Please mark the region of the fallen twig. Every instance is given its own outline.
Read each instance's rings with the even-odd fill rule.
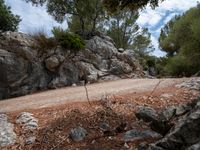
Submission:
[[[84,86],[86,94],[87,100],[90,106],[91,106],[91,104],[89,98],[88,90],[87,89],[86,84],[84,84]]]
[[[162,81],[162,80],[159,79],[159,81],[154,88],[148,97],[148,99],[152,96],[155,91],[159,86]]]

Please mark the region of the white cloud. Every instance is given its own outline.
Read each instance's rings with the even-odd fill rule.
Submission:
[[[149,10],[141,13],[140,14],[139,20],[138,18],[137,22],[140,26],[141,25],[146,25],[150,26],[148,25],[152,26],[156,25],[162,18],[163,13],[161,12],[156,12],[151,9],[146,9]]]
[[[153,53],[153,55],[155,55],[159,57],[161,57],[165,55],[166,55],[166,53],[162,51],[158,48],[159,46],[158,42],[157,37],[153,36],[151,36],[151,39],[153,46],[154,44],[155,50]]]
[[[178,14],[179,13],[172,13],[166,17],[163,22],[163,25],[169,22],[174,16]]]
[[[152,10],[149,5],[145,10],[144,10],[140,12],[140,16],[137,21],[137,22],[141,27],[145,27],[150,29],[149,30],[152,35],[152,43],[154,46],[156,50],[154,53],[155,55],[160,56],[164,56],[164,53],[158,49],[158,38],[160,33],[160,29],[173,17],[177,14],[180,14],[184,12],[190,8],[196,6],[198,1],[199,3],[200,1],[200,0],[166,0],[158,5],[160,6]]]
[[[33,6],[29,3],[27,3],[22,0],[5,0],[6,4],[10,6],[13,13],[19,15],[22,19],[19,26],[19,31],[23,32],[28,33],[34,32],[38,30],[44,30],[49,34],[51,33],[51,29],[55,26],[63,26],[61,27],[67,28],[67,23],[65,22],[62,24],[57,23],[46,11],[45,7],[35,7]]]

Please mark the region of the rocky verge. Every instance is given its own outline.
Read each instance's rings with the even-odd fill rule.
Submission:
[[[152,108],[141,106],[138,110],[136,114],[137,118],[142,120],[145,122],[149,123],[149,127],[154,131],[164,136],[154,143],[146,144],[143,143],[138,146],[138,150],[199,150],[200,148],[200,98],[198,98],[186,104],[181,104],[177,106],[171,106],[164,109],[158,112]],[[185,88],[192,91],[196,91],[199,92],[200,88],[200,82],[199,78],[194,78],[180,84],[176,85],[176,87],[181,88]]]
[[[159,92],[155,92],[152,97],[144,98],[145,92],[137,98],[131,100],[126,97],[104,96],[100,101],[89,104],[87,103],[78,103],[45,109],[29,110],[29,112],[16,112],[4,114],[0,114],[0,149],[53,149],[57,150],[74,149],[107,149],[126,150],[124,149],[135,150],[199,150],[200,145],[200,107],[199,78],[192,78],[180,83],[171,90],[166,92],[166,88]],[[170,93],[177,95],[174,98]],[[166,99],[161,100],[162,96]],[[194,84],[191,83],[196,83],[194,89]]]
[[[157,118],[152,118],[150,124],[151,129],[163,135],[163,138],[162,138],[154,143],[150,144],[141,144],[138,149],[145,150],[172,150],[170,149],[179,150],[199,150],[200,146],[200,127],[199,129],[200,123],[200,99],[198,99],[194,101],[194,102],[183,105],[178,106],[180,107],[167,108],[159,114]],[[150,112],[146,110],[145,111],[145,107],[144,110],[137,113],[140,115],[140,120],[141,118],[145,121],[146,117],[151,117],[154,112],[154,111]]]
[[[27,94],[40,90],[48,89],[80,84],[86,81],[90,83],[94,82],[131,77],[141,77],[142,73],[141,68],[132,51],[128,50],[125,51],[117,50],[110,38],[105,36],[95,36],[91,39],[86,41],[86,48],[83,50],[78,52],[75,56],[71,54],[67,50],[63,49],[59,46],[53,49],[44,50],[42,49],[36,49],[33,45],[37,42],[30,35],[14,32],[6,32],[0,34],[0,99],[10,98]]]

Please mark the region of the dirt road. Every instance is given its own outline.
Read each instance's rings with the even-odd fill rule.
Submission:
[[[0,101],[0,113],[5,112],[9,112],[22,110],[29,109],[34,109],[50,107],[65,104],[70,102],[85,101],[87,100],[85,89],[83,86],[78,86],[76,87],[68,87],[60,89],[52,90],[25,96],[6,100],[4,101]],[[103,96],[101,95],[110,94],[114,94],[116,95],[132,93],[140,93],[153,90],[155,86],[159,84],[159,88],[163,88],[172,86],[186,80],[188,80],[187,78],[183,78],[181,79],[130,79],[126,79],[101,83],[92,84],[87,86],[88,91],[90,100],[98,100]]]

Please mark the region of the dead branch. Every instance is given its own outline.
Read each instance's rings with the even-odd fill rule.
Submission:
[[[159,79],[159,82],[157,83],[152,91],[148,97],[148,99],[152,96],[155,91],[159,86],[162,81],[162,80]]]
[[[66,137],[56,145],[52,148],[49,150],[54,150],[62,144],[63,144],[63,142],[67,140],[69,137],[68,135],[67,137]]]
[[[90,106],[91,106],[91,104],[89,98],[88,90],[87,89],[86,84],[84,84],[84,86],[86,94],[87,100]]]

